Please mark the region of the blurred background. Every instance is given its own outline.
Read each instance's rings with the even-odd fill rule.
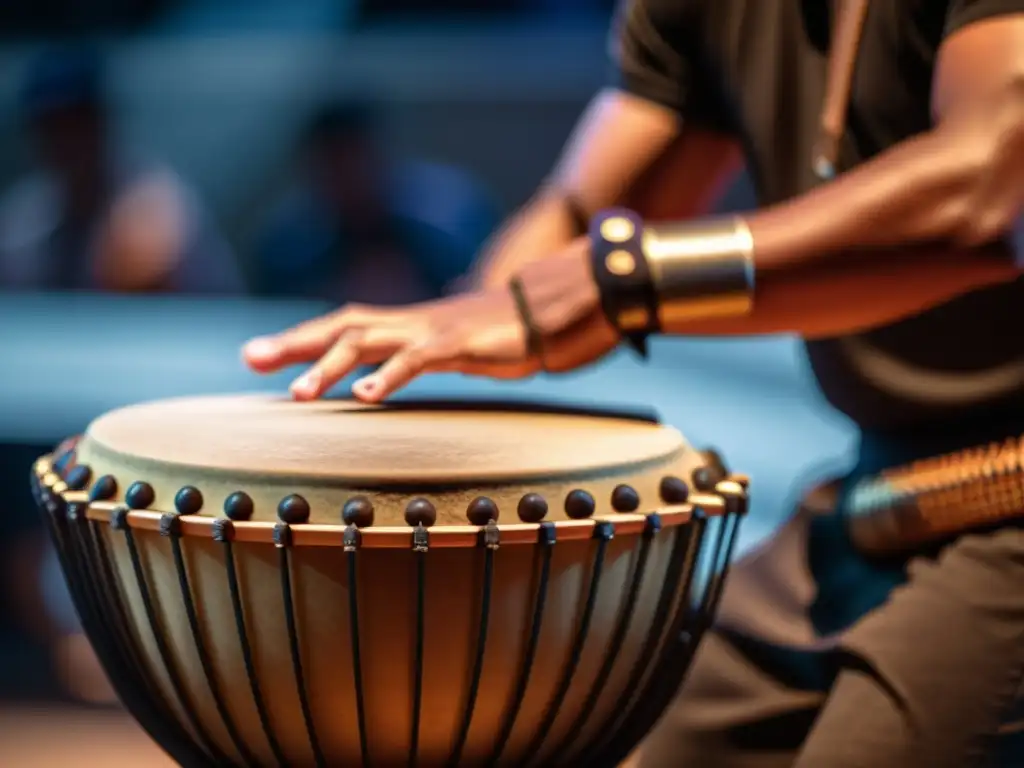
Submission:
[[[133,401],[180,394],[282,387],[286,378],[254,379],[238,363],[238,344],[254,334],[275,330],[344,301],[405,302],[438,296],[451,287],[504,215],[525,201],[550,168],[582,107],[607,78],[606,39],[613,0],[38,0],[0,4],[0,477],[7,492],[0,510],[0,766],[163,765],[164,760],[119,710],[81,635],[27,492],[31,461],[104,411]],[[754,546],[789,512],[789,500],[805,483],[841,468],[849,447],[850,428],[821,404],[793,339],[659,341],[643,367],[624,354],[575,376],[505,386],[438,377],[422,387],[451,394],[469,387],[536,392],[596,401],[651,403],[695,442],[719,446],[733,465],[755,476],[755,513],[744,533],[743,548]],[[753,205],[745,179],[722,200],[723,209]]]

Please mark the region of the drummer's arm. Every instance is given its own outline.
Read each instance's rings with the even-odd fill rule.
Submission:
[[[486,287],[502,286],[526,264],[556,253],[586,232],[588,219],[601,209],[624,204],[651,219],[688,218],[708,212],[718,192],[740,167],[741,153],[736,143],[724,135],[685,124],[676,112],[644,98],[611,88],[598,94],[581,119],[550,178],[527,205],[500,229],[482,253],[475,268],[476,283]]]
[[[843,334],[901,319],[982,286],[1014,279],[1020,272],[1020,258],[1014,260],[1012,238],[1024,210],[1024,11],[972,24],[950,35],[940,52],[932,97],[937,119],[935,129],[902,143],[818,190],[762,211],[746,219],[753,238],[757,283],[753,314],[737,319],[679,323],[665,330],[672,333],[711,334],[794,332],[811,337]]]
[[[730,132],[721,106],[712,102],[694,82],[686,53],[669,46],[658,31],[658,19],[649,17],[649,7],[675,21],[677,0],[623,0],[609,39],[614,81],[587,109],[549,180],[531,202],[500,231],[479,261],[478,281],[488,288],[501,288],[527,264],[556,254],[573,240],[586,234],[589,219],[601,210],[616,205],[628,206],[650,220],[685,219],[706,213],[742,165],[742,152]]]

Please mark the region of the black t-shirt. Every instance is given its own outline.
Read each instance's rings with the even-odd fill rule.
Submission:
[[[772,204],[803,193],[820,183],[812,171],[812,153],[824,91],[831,21],[828,0],[627,0],[618,15],[612,42],[617,87],[676,110],[689,122],[731,133],[742,142],[760,205]],[[969,294],[911,319],[854,336],[807,342],[810,361],[826,398],[866,429],[894,430],[929,423],[968,420],[981,409],[1024,410],[1024,335],[1018,329],[1024,316],[1024,280]],[[931,128],[930,93],[937,52],[944,39],[966,25],[1001,14],[1024,12],[1024,0],[873,0],[865,23],[840,159],[840,170],[852,168],[899,142]]]

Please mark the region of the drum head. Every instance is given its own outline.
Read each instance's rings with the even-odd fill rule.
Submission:
[[[133,483],[145,483],[154,490],[147,508],[173,512],[175,497],[184,486],[197,489],[204,500],[199,514],[222,516],[226,498],[240,492],[253,500],[251,520],[277,520],[280,501],[297,493],[310,508],[309,522],[340,523],[340,509],[355,494],[365,495],[375,507],[375,525],[404,525],[403,513],[410,500],[424,496],[437,508],[439,524],[466,524],[467,505],[478,496],[490,497],[502,510],[501,522],[515,522],[521,496],[534,492],[546,498],[550,519],[566,519],[563,500],[571,490],[584,490],[595,499],[595,513],[643,511],[612,503],[613,490],[624,484],[635,490],[645,507],[659,506],[658,487],[664,476],[687,477],[703,461],[678,432],[644,417],[522,404],[411,402],[376,407],[342,399],[300,403],[281,397],[258,395],[177,399],[131,406],[107,414],[91,424],[78,448],[77,462],[91,467],[94,482],[104,475],[114,478],[121,498]]]

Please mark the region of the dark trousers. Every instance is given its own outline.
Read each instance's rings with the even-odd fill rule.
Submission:
[[[1013,528],[963,537],[935,552],[896,564],[869,563],[852,551],[825,492],[804,504],[785,528],[763,547],[733,566],[714,630],[705,638],[681,694],[639,749],[637,768],[793,768],[938,768],[985,765],[1024,768],[1024,742],[1015,737],[1014,710],[1024,672],[1024,530]]]

